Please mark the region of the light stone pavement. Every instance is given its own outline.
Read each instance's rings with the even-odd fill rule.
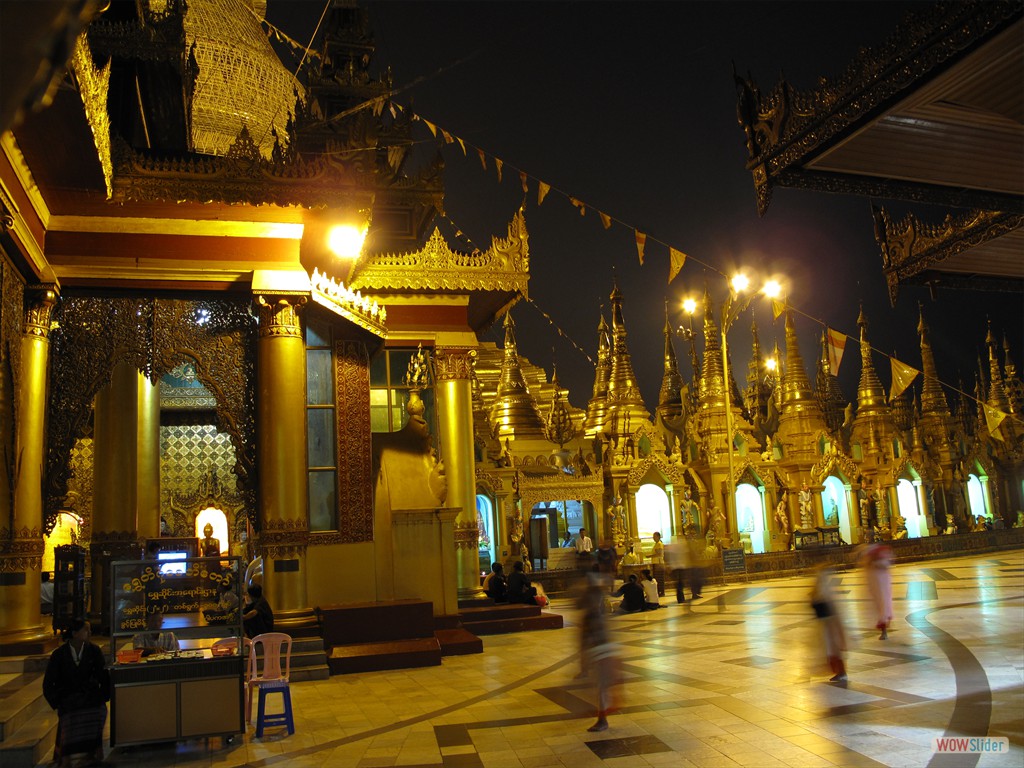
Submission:
[[[849,684],[832,684],[809,601],[810,576],[708,585],[701,600],[679,607],[670,593],[659,611],[609,617],[620,652],[624,679],[608,732],[588,733],[594,718],[594,692],[579,673],[577,614],[570,599],[555,599],[549,609],[565,616],[565,629],[485,637],[483,654],[447,657],[439,667],[356,674],[291,685],[297,733],[271,728],[258,740],[253,727],[228,746],[217,739],[113,750],[108,760],[123,768],[178,766],[298,766],[456,768],[636,768],[644,766],[683,768],[820,766],[965,767],[1024,766],[1024,550],[901,564],[893,567],[894,622],[887,641],[878,639],[860,570],[837,573],[837,587],[852,645],[847,656]],[[932,740],[943,735],[1008,737],[1009,754],[935,755]]]

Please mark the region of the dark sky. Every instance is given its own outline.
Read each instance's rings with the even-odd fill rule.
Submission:
[[[681,324],[680,299],[707,286],[718,303],[726,292],[724,279],[697,260],[729,273],[739,266],[756,275],[786,275],[790,302],[808,315],[856,337],[858,304],[865,303],[873,346],[920,368],[916,331],[917,301],[924,301],[942,381],[955,385],[960,370],[971,387],[989,316],[997,334],[1007,333],[1016,363],[1023,363],[1024,303],[1019,295],[940,292],[934,302],[923,289],[903,288],[896,308],[890,308],[867,199],[778,188],[765,218],[758,218],[742,131],[737,123],[732,70],[751,74],[765,92],[782,72],[797,89],[813,89],[819,76],[838,76],[861,47],[881,44],[914,2],[391,2],[368,3],[377,46],[375,66],[391,67],[400,103],[489,155],[487,172],[473,149],[466,158],[456,143],[445,148],[448,216],[482,250],[505,230],[522,198],[519,170],[530,176],[526,214],[531,256],[530,298],[556,323],[564,337],[525,301],[513,311],[521,353],[550,372],[553,358],[574,405],[585,408],[593,386],[593,365],[565,337],[596,359],[596,326],[616,277],[623,295],[629,350],[646,403],[653,411],[661,381],[665,299],[674,325]],[[269,18],[294,37],[307,41],[324,5],[318,0],[270,0]],[[737,320],[729,337],[739,385],[744,387],[750,346],[750,311]],[[801,348],[812,381],[822,326],[805,317],[796,316]],[[784,338],[781,323],[773,325],[769,307],[760,299],[752,305],[764,347]],[[840,376],[847,398],[854,397],[860,365],[855,346],[848,348]],[[682,272],[668,285],[669,245],[692,256]],[[645,266],[640,266],[633,232],[647,232]],[[683,376],[690,378],[686,342],[675,341]],[[889,384],[889,362],[879,354],[874,361],[884,383]],[[553,188],[538,208],[537,179]],[[504,161],[503,183],[497,181],[492,157]],[[598,210],[615,220],[609,231],[602,228]],[[571,195],[586,204],[585,217],[568,201]],[[484,336],[501,344],[500,326]],[[416,138],[433,141],[422,124]]]

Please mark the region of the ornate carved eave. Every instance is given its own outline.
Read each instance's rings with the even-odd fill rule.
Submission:
[[[315,302],[380,338],[387,338],[386,320],[386,308],[374,300],[348,288],[342,283],[335,281],[315,268],[311,280],[311,296]]]
[[[245,129],[228,156],[194,155],[163,157],[134,150],[119,138],[115,139],[113,149],[114,172],[112,198],[114,202],[214,202],[251,205],[272,204],[283,206],[371,208],[374,197],[374,179],[361,177],[339,161],[323,156],[307,160],[299,156],[289,161],[269,161],[250,151]]]
[[[360,260],[355,266],[349,281],[350,286],[357,289],[389,290],[510,291],[527,295],[529,272],[528,236],[523,213],[518,211],[510,224],[507,239],[493,238],[491,247],[485,252],[477,251],[468,254],[452,251],[436,228],[421,250],[407,253],[371,255]]]
[[[71,68],[76,78],[87,122],[90,127],[104,179],[108,200],[112,194],[113,167],[111,153],[111,126],[107,107],[111,66],[110,60],[101,70],[94,66],[87,35],[84,31],[79,35],[71,61]]]
[[[599,511],[604,493],[603,481],[598,473],[588,478],[573,477],[561,473],[543,478],[532,474],[528,476],[520,472],[519,492],[523,510],[531,509],[536,504],[544,501],[559,500],[573,500],[588,501]]]
[[[872,206],[876,241],[879,245],[891,302],[895,306],[899,285],[925,273],[955,255],[1024,227],[1024,214],[983,211],[971,211],[956,215],[948,214],[940,225],[924,223],[912,212],[897,221],[885,209]],[[1018,290],[1024,289],[1019,280],[1002,280],[1016,285]]]
[[[164,61],[181,59],[185,50],[184,5],[180,0],[168,0],[164,11],[154,11],[143,3],[140,10],[144,14],[145,24],[138,21],[111,21],[101,18],[91,24],[87,33],[93,49],[101,56],[148,61]]]
[[[821,78],[817,90],[799,91],[781,78],[771,91],[763,95],[753,79],[734,76],[737,93],[737,117],[745,134],[749,159],[746,166],[753,174],[759,212],[763,215],[768,207],[773,186],[805,186],[836,191],[868,193],[854,177],[838,180],[833,183],[817,174],[800,171],[800,164],[812,154],[832,145],[856,126],[873,117],[896,102],[925,79],[1018,21],[1021,16],[1020,2],[971,1],[935,4],[909,15],[889,40],[877,48],[864,48],[838,79]],[[913,191],[914,184],[902,184],[911,199],[918,199],[924,190]],[[994,208],[1008,208],[1004,200]]]

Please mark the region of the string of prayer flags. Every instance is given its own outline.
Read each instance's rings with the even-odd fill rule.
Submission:
[[[771,299],[771,319],[778,319],[779,315],[785,311],[785,302],[777,299]]]
[[[1005,442],[999,428],[1002,422],[1008,414],[986,404],[983,404],[984,414],[987,428],[991,437]]]
[[[454,140],[452,136],[447,130],[441,129],[442,136],[446,144],[451,144]]]
[[[538,181],[538,205],[539,207],[550,190],[550,185],[544,182]]]
[[[674,248],[670,247],[669,249],[670,257],[670,266],[668,283],[671,283],[681,270],[685,263],[687,257],[686,254]]]
[[[899,361],[894,357],[890,357],[892,372],[892,385],[889,400],[890,402],[901,395],[910,385],[920,372],[917,370]]]
[[[482,166],[483,170],[487,171],[486,155],[482,149],[477,150]]]
[[[528,176],[524,171],[520,171],[520,177],[521,185],[524,196],[529,193],[528,184]]]
[[[435,138],[437,137],[437,126],[429,120],[423,119],[423,121],[427,126],[430,131]]]
[[[605,230],[610,229],[611,225],[611,217],[607,214],[599,211],[598,214]]]
[[[848,336],[826,326],[826,342],[828,350],[829,367],[831,375],[837,376],[847,341]]]
[[[502,173],[503,161],[499,158],[495,157],[494,160],[497,172],[497,177],[500,184],[502,180]]]
[[[636,242],[640,264],[643,266],[644,262],[644,251],[647,235],[639,230],[635,231]]]
[[[573,197],[569,197],[571,204],[579,210],[581,216],[585,216],[586,209],[585,204],[581,201]]]
[[[467,153],[466,146],[464,140],[460,137],[455,137],[460,145],[462,149],[464,155],[465,157]]]

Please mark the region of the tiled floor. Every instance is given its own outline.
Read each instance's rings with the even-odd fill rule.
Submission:
[[[879,641],[870,616],[861,572],[840,573],[838,586],[853,647],[848,655],[849,684],[831,684],[808,599],[810,578],[798,577],[707,587],[703,599],[682,608],[673,602],[657,612],[611,617],[624,672],[617,710],[606,733],[590,733],[594,696],[586,680],[578,680],[576,614],[569,601],[555,600],[551,609],[565,615],[566,629],[484,638],[484,654],[445,658],[441,667],[352,675],[292,685],[297,731],[271,730],[259,741],[252,730],[226,747],[217,739],[165,746],[114,750],[110,760],[120,766],[300,766],[458,768],[622,767],[815,766],[1024,766],[1024,551],[897,565],[894,570],[895,623],[887,641]],[[944,735],[1009,737],[1009,755],[935,755],[931,739]]]

